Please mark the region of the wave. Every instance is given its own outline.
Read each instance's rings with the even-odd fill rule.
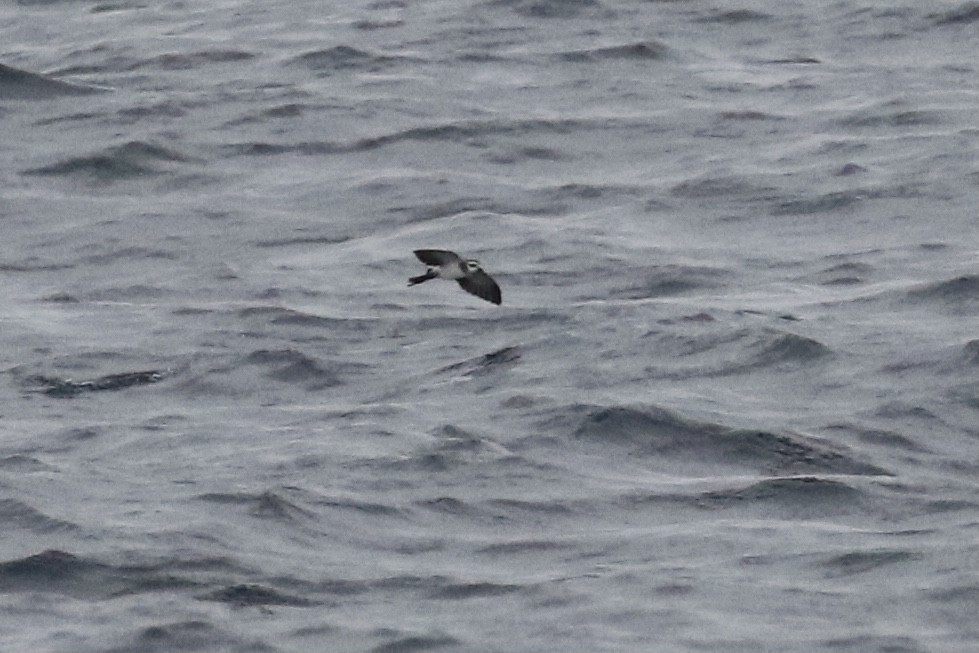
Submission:
[[[693,500],[696,505],[717,509],[750,508],[760,508],[768,518],[774,513],[786,519],[810,519],[818,517],[863,511],[879,512],[880,508],[862,491],[842,481],[811,476],[767,478],[749,486],[735,489],[710,491],[702,493]]]
[[[13,99],[30,100],[39,100],[65,96],[93,94],[107,91],[107,89],[61,81],[46,75],[26,71],[0,64],[0,99],[7,100]]]
[[[242,362],[246,365],[254,365],[264,368],[266,377],[276,381],[293,384],[298,384],[310,391],[315,391],[342,385],[340,370],[341,366],[336,364],[328,364],[293,349],[269,350],[262,349],[251,352]]]
[[[882,468],[858,459],[848,450],[825,441],[796,433],[737,428],[718,423],[693,420],[665,408],[647,405],[634,406],[616,405],[604,407],[574,404],[552,412],[551,416],[542,422],[541,426],[564,433],[575,441],[628,450],[653,465],[673,469],[673,462],[697,463],[707,469],[711,466],[733,466],[773,475],[824,473],[858,475],[890,475]]]
[[[603,5],[596,0],[494,0],[490,6],[508,8],[518,15],[526,18],[541,19],[560,19],[575,18],[587,12],[606,11]]]
[[[458,372],[465,376],[479,376],[492,372],[503,367],[509,367],[519,362],[522,356],[521,349],[515,346],[508,346],[481,356],[463,361],[441,368],[438,372]]]
[[[979,309],[979,275],[963,275],[954,278],[930,283],[917,287],[908,291],[905,296],[906,301],[913,304],[926,303],[939,305],[954,312],[971,313]]]
[[[333,72],[347,72],[352,69],[373,72],[380,70],[406,58],[372,53],[365,50],[345,45],[340,45],[329,48],[309,51],[291,59],[289,63],[301,65],[321,73],[326,74]]]
[[[716,332],[707,326],[703,332],[695,331],[656,343],[662,349],[672,348],[674,357],[657,368],[647,368],[646,373],[653,377],[680,379],[695,377],[717,377],[749,373],[766,368],[789,372],[807,368],[832,356],[832,350],[821,342],[809,337],[774,329],[744,329],[734,333]],[[685,321],[709,325],[714,322],[709,314],[686,316]]]
[[[261,306],[250,306],[235,311],[237,318],[244,320],[256,320],[264,324],[282,325],[309,328],[336,329],[343,328],[360,332],[364,330],[371,321],[367,319],[353,318],[341,318],[319,315],[273,305],[263,305]]]
[[[147,67],[154,67],[166,70],[189,70],[198,68],[202,66],[217,63],[239,62],[253,59],[256,55],[250,52],[238,50],[222,50],[219,49],[185,53],[165,53],[133,64],[128,70],[136,70]]]
[[[77,531],[78,527],[73,523],[50,517],[19,501],[12,499],[0,499],[0,520],[4,525],[5,530],[23,529],[36,533],[47,533],[73,531]],[[0,461],[0,467],[10,469],[17,467],[25,472],[30,466],[39,470],[45,467],[39,461],[32,459],[13,460],[10,456]]]
[[[885,568],[895,564],[902,564],[910,561],[922,559],[924,555],[920,552],[896,549],[879,549],[870,551],[856,551],[832,557],[824,563],[829,575],[833,577],[842,577],[865,573],[880,568]]]
[[[705,23],[718,23],[724,25],[733,25],[745,23],[749,23],[766,22],[774,19],[774,15],[770,14],[746,9],[737,9],[739,10],[715,11],[707,16],[694,19],[694,22]]]
[[[790,333],[774,333],[757,344],[748,364],[751,367],[764,367],[786,363],[807,363],[830,354],[831,350],[820,342],[808,337]]]
[[[811,476],[783,477],[767,479],[738,490],[706,492],[701,496],[721,502],[736,501],[761,501],[774,500],[793,503],[800,502],[808,504],[814,501],[829,502],[852,502],[863,493],[844,482]]]
[[[260,141],[234,143],[223,146],[223,150],[230,156],[267,156],[287,154],[298,154],[311,156],[363,152],[405,142],[439,142],[470,143],[475,139],[492,136],[513,136],[550,134],[565,135],[634,126],[631,122],[612,118],[586,119],[565,118],[464,120],[406,128],[375,136],[371,136],[345,141],[305,141],[293,143],[272,143]]]
[[[772,208],[771,214],[775,216],[804,215],[838,211],[867,199],[869,194],[860,188],[851,190],[830,192],[816,197],[788,200],[780,202]]]
[[[815,281],[821,285],[832,286],[859,285],[866,282],[876,271],[875,267],[864,263],[848,262],[831,266],[822,270],[816,274]]]
[[[774,186],[761,186],[744,177],[733,175],[710,177],[700,176],[686,180],[675,185],[670,190],[671,194],[678,197],[691,199],[714,198],[722,197],[727,198],[743,198],[747,200],[756,201],[760,198],[774,198],[777,190]]]
[[[246,639],[233,634],[213,624],[203,620],[170,621],[169,622],[140,628],[133,637],[118,647],[106,649],[112,653],[120,653],[124,651],[135,653],[152,653],[163,650],[172,651],[239,650],[270,650],[272,646],[265,646],[252,639]],[[241,606],[250,605],[242,602]]]
[[[229,572],[229,565],[222,559],[205,559],[186,561],[165,561],[161,563],[139,566],[127,565],[117,566],[84,558],[62,550],[51,549],[25,557],[0,563],[0,592],[41,592],[56,593],[79,597],[87,600],[148,591],[161,591],[193,588],[199,586],[198,582],[177,574],[189,571],[196,575],[208,570]]]
[[[975,339],[967,342],[962,348],[962,357],[963,361],[975,365],[979,365],[979,339]]]
[[[42,375],[33,375],[25,377],[22,383],[28,390],[45,394],[49,396],[61,398],[70,398],[86,392],[113,391],[158,383],[173,374],[173,370],[145,370],[119,373],[81,380]]]
[[[164,287],[141,284],[120,286],[110,286],[93,290],[88,296],[90,300],[109,302],[123,302],[132,303],[146,301],[154,301],[172,294],[174,290]]]
[[[270,586],[238,583],[222,584],[220,579],[250,574],[248,570],[237,567],[220,558],[170,559],[145,565],[108,564],[60,550],[52,549],[29,556],[0,563],[0,592],[39,593],[69,596],[85,601],[109,600],[120,596],[143,595],[149,592],[176,593],[198,590],[197,600],[222,602],[238,606],[277,606],[306,607],[321,603]],[[254,641],[246,641],[202,619],[158,624],[137,630],[128,644],[112,650],[197,650],[254,648]]]
[[[394,470],[403,471],[408,470],[429,473],[441,473],[480,464],[514,466],[534,468],[534,464],[517,455],[495,440],[474,434],[448,423],[432,433],[434,441],[395,458],[379,458],[371,462],[369,466],[388,471]]]
[[[462,647],[463,642],[447,634],[434,634],[430,635],[407,635],[399,637],[383,644],[378,645],[370,649],[370,653],[416,653],[420,651],[435,650],[454,647]]]
[[[946,122],[946,118],[939,111],[904,109],[888,106],[889,107],[872,110],[864,110],[854,115],[842,119],[838,121],[841,127],[847,128],[906,127],[937,125]]]
[[[889,451],[900,450],[917,454],[930,452],[930,450],[924,447],[913,439],[894,431],[874,428],[869,428],[851,423],[840,423],[831,425],[827,429],[834,432],[838,432],[845,436],[854,436],[863,443],[880,447]]]
[[[209,493],[198,496],[198,500],[225,505],[242,505],[247,507],[249,515],[256,518],[285,522],[306,521],[313,517],[312,513],[278,493],[270,491],[266,491],[257,494],[249,493],[237,493],[233,494],[221,493]]]
[[[561,550],[569,550],[575,548],[575,544],[550,540],[534,539],[522,539],[490,544],[474,551],[478,554],[494,557],[507,557],[522,554],[537,554],[543,552]]]
[[[852,176],[865,173],[867,172],[867,168],[858,164],[851,162],[849,162],[836,169],[833,176],[843,177]]]
[[[132,141],[121,145],[111,147],[93,155],[70,158],[60,162],[23,171],[23,175],[79,177],[104,183],[108,183],[146,176],[163,174],[167,169],[161,168],[159,164],[187,163],[189,158],[169,148],[142,141]]]
[[[3,469],[14,472],[52,471],[53,468],[36,457],[23,454],[13,454],[0,458],[0,469]],[[43,515],[39,515],[39,523],[43,523],[48,518]],[[31,527],[31,520],[30,518],[24,522],[27,527]],[[24,510],[30,511],[34,510],[27,506],[23,506]],[[19,508],[7,508],[15,513]],[[0,508],[0,514],[4,513],[5,508]],[[17,518],[15,516],[10,518],[12,522]]]
[[[958,6],[943,12],[931,15],[930,18],[934,24],[938,26],[957,25],[964,25],[979,22],[979,3],[975,2],[965,2]]]
[[[582,63],[617,60],[654,61],[666,59],[670,51],[666,45],[656,41],[645,41],[633,43],[565,52],[558,55],[563,61]]]
[[[263,585],[255,584],[237,584],[216,589],[198,596],[200,600],[228,603],[237,607],[254,606],[274,606],[309,607],[322,604],[322,603],[291,594],[285,593]]]
[[[702,266],[663,265],[643,274],[644,279],[625,288],[609,290],[609,297],[613,299],[641,299],[653,297],[673,296],[693,291],[714,289],[720,287],[732,274],[727,270]]]

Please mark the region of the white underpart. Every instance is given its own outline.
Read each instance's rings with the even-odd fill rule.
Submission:
[[[457,263],[450,263],[436,268],[439,278],[451,280],[458,280],[468,275],[463,266],[465,264]]]

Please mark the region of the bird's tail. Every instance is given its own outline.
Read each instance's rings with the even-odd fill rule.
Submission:
[[[422,283],[428,280],[433,279],[437,277],[437,272],[433,269],[429,268],[425,274],[413,277],[409,279],[408,285],[411,286]]]

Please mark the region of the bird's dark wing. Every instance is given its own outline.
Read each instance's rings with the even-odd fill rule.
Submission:
[[[502,296],[501,291],[497,283],[487,274],[480,269],[466,277],[457,280],[459,284],[466,291],[487,301],[500,305],[502,301]]]
[[[445,250],[428,249],[413,250],[417,258],[423,263],[430,266],[439,266],[460,261],[462,258],[453,252]]]

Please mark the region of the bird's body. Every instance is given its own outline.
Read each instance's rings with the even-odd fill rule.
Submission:
[[[409,278],[409,286],[416,285],[435,278],[457,281],[462,288],[472,294],[497,305],[501,304],[502,298],[501,290],[495,281],[483,271],[478,261],[471,259],[464,259],[453,252],[445,250],[422,249],[413,251],[417,258],[429,267],[425,274]]]

